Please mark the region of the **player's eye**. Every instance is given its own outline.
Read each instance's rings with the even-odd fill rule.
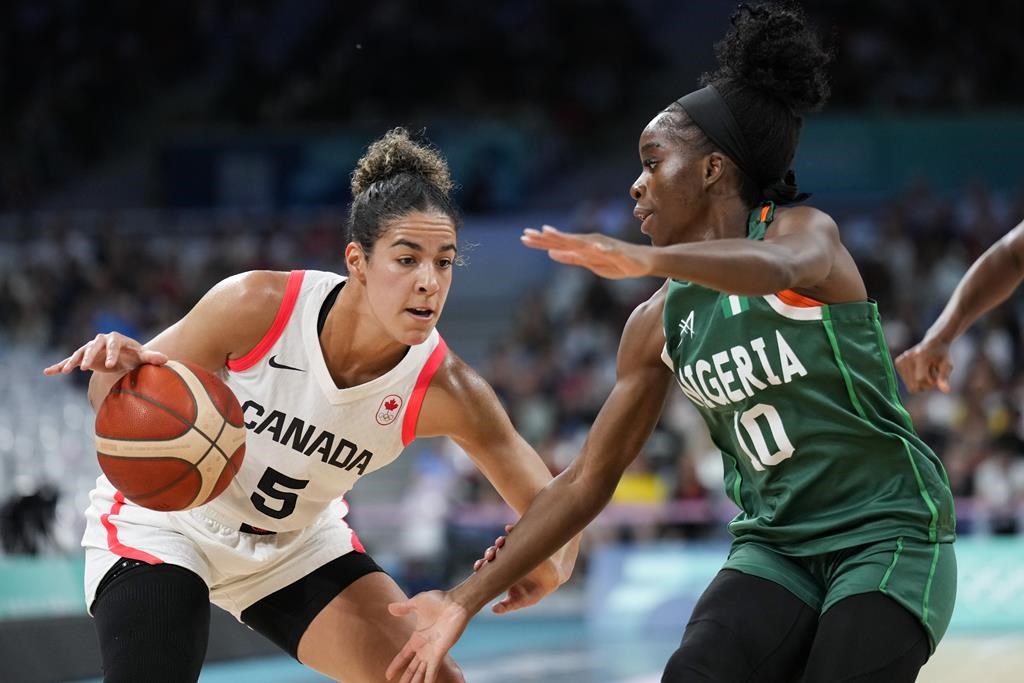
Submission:
[[[396,260],[401,264],[407,266],[415,265],[416,261],[414,257],[408,256],[402,256]]]
[[[642,166],[652,171],[653,171],[657,164],[657,160],[653,159],[647,159],[642,162]]]
[[[447,258],[443,258],[438,260],[438,264],[440,268],[446,269],[451,267],[453,262],[452,259]]]

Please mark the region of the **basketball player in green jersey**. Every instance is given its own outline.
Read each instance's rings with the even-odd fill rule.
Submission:
[[[913,392],[936,388],[949,393],[949,376],[953,367],[950,355],[950,345],[983,314],[1008,299],[1024,278],[1024,222],[1021,222],[986,251],[972,266],[958,285],[943,311],[918,344],[901,354],[896,360],[896,366],[908,389]]]
[[[777,208],[777,203],[802,199],[788,170],[798,142],[801,112],[817,109],[828,95],[824,69],[828,59],[798,10],[772,5],[738,9],[727,37],[716,47],[721,68],[705,80],[707,85],[668,106],[649,123],[638,140],[642,170],[630,191],[651,246],[634,245],[600,235],[569,235],[550,228],[524,233],[523,243],[612,279],[653,275],[666,278],[665,286],[633,312],[622,334],[617,361],[617,381],[593,425],[579,457],[538,496],[498,550],[490,549],[480,570],[451,591],[424,593],[390,607],[395,614],[416,614],[419,628],[387,671],[392,680],[429,682],[437,664],[481,606],[588,524],[608,502],[622,474],[653,431],[670,385],[677,384],[704,418],[725,463],[725,489],[741,511],[728,527],[734,538],[727,562],[695,606],[681,643],[667,664],[662,681],[912,681],[942,636],[952,614],[956,579],[953,502],[945,473],[936,455],[919,439],[897,395],[896,379],[873,302],[868,300],[863,281],[830,216],[809,207]]]

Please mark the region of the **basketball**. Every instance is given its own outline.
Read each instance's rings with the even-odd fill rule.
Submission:
[[[123,376],[111,389],[97,413],[95,427],[97,456],[101,469],[115,487],[133,503],[159,511],[185,510],[204,504],[222,493],[241,467],[245,451],[245,433],[242,410],[231,390],[215,375],[193,364],[169,360],[165,365],[144,364]]]

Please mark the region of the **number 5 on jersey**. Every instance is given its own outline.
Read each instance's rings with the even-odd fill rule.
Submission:
[[[786,433],[780,416],[775,407],[769,404],[759,403],[743,413],[734,412],[734,426],[738,444],[750,460],[755,470],[764,472],[765,466],[774,466],[791,457],[795,449]],[[776,449],[773,453],[762,429],[762,423],[767,423],[771,438],[774,442]],[[752,454],[747,441],[754,449]],[[746,432],[746,441],[743,432]]]
[[[309,480],[300,480],[292,478],[269,467],[264,473],[257,485],[258,492],[253,492],[250,499],[256,509],[267,516],[277,519],[282,519],[290,515],[295,509],[299,495],[295,491],[303,489],[308,485]],[[276,508],[268,505],[268,498],[280,501],[280,507]],[[259,492],[266,493],[266,497],[260,494]]]

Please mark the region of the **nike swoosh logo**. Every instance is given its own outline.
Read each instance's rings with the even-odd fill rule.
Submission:
[[[276,354],[269,359],[269,365],[274,368],[281,369],[297,371],[301,372],[305,372],[305,370],[300,368],[295,367],[279,363],[276,360]]]

